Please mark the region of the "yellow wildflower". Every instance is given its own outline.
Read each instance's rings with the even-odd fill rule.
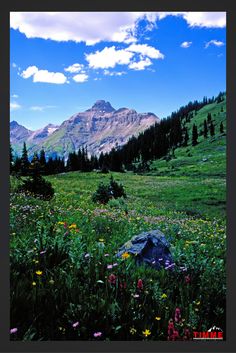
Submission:
[[[201,302],[199,301],[195,303],[197,304],[195,305],[200,305]]]
[[[33,286],[36,286],[36,282],[34,280],[32,283]]]
[[[161,319],[161,317],[157,317],[159,316],[155,317],[155,320],[160,321]]]
[[[103,242],[102,243],[106,241],[102,238],[101,239],[100,237],[99,242]]]
[[[151,333],[151,331],[147,329],[144,329],[146,330],[142,332],[145,337],[148,337]]]
[[[130,327],[130,332],[133,336],[137,331],[136,329],[132,327],[131,329]]]
[[[167,296],[164,292],[161,297],[162,299],[166,299],[167,297]]]
[[[75,229],[77,227],[75,223],[74,223],[70,225],[69,228],[70,229]]]
[[[122,258],[125,259],[126,259],[130,257],[130,254],[127,252],[126,252],[122,254]]]
[[[40,276],[40,274],[41,276],[43,272],[39,270],[38,269],[35,273]]]
[[[65,223],[66,222],[59,221],[58,224],[60,225],[64,225]]]
[[[49,283],[53,285],[55,282],[52,278],[50,281],[49,279]]]

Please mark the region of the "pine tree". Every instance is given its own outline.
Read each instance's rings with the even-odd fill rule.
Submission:
[[[26,145],[26,144],[24,141],[23,147],[21,159],[21,174],[24,176],[28,175],[29,171],[29,167],[30,163],[28,159],[28,155]]]
[[[220,132],[221,134],[224,133],[224,129],[223,122],[221,122],[220,127]]]
[[[197,126],[194,124],[192,130],[192,146],[193,146],[197,145],[198,141],[197,142],[198,136]]]
[[[204,121],[204,131],[203,132],[204,138],[207,138],[208,137],[208,133],[207,122],[205,118]]]
[[[212,118],[211,113],[208,113],[207,118],[207,123],[210,123]]]
[[[213,136],[215,135],[215,129],[213,124],[211,121],[210,128],[210,135]]]
[[[41,173],[44,174],[45,174],[46,164],[45,150],[44,152],[43,148],[40,152],[39,160],[41,169]]]
[[[185,128],[184,139],[184,141],[183,146],[187,146],[188,144],[189,137],[187,128]]]
[[[13,155],[13,150],[11,144],[10,145],[10,174],[11,174],[14,168]]]

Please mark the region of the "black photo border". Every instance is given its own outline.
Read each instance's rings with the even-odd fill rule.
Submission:
[[[1,233],[0,238],[0,282],[1,286],[0,293],[0,352],[161,352],[198,352],[236,352],[236,295],[235,284],[236,254],[234,255],[236,239],[235,229],[236,219],[235,203],[236,165],[235,153],[236,149],[236,92],[235,88],[236,80],[236,18],[232,0],[216,1],[198,0],[197,2],[182,0],[177,1],[171,0],[120,0],[116,2],[105,0],[52,0],[31,1],[27,0],[15,1],[9,0],[0,4],[0,43],[1,53],[0,60],[1,64],[0,69],[1,74],[0,85],[0,162],[1,169],[0,174]],[[168,342],[152,341],[148,342],[132,341],[92,342],[88,341],[44,341],[30,342],[10,341],[9,329],[10,319],[10,301],[9,276],[10,272],[9,259],[9,94],[10,90],[9,69],[10,62],[9,47],[9,15],[11,11],[113,11],[117,12],[130,11],[225,11],[227,15],[227,99],[227,287],[226,314],[227,320],[226,341],[202,342],[197,341],[187,342]]]

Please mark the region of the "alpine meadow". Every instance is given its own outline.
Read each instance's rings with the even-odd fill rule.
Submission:
[[[226,339],[226,181],[227,97],[225,86],[225,12],[88,13],[83,17],[81,13],[11,12],[11,41],[10,201],[10,341],[82,340],[94,341],[181,341]]]

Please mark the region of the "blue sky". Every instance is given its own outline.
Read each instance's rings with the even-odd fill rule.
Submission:
[[[191,100],[200,99],[204,96],[211,97],[226,89],[226,14],[221,12],[192,12],[170,13],[163,12],[147,13],[42,13],[11,13],[10,46],[10,118],[33,130],[39,129],[49,123],[60,124],[74,114],[87,109],[98,99],[108,100],[115,109],[123,107],[133,108],[139,112],[153,112],[162,119]]]

